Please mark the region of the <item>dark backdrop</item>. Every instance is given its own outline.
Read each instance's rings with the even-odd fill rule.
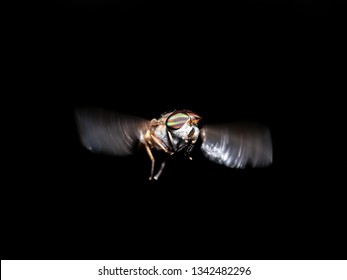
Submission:
[[[9,133],[16,148],[8,150],[10,157],[7,166],[14,173],[6,184],[7,195],[3,197],[6,213],[3,258],[74,259],[321,259],[339,258],[338,251],[345,247],[342,228],[343,200],[342,191],[346,181],[341,176],[345,161],[340,164],[335,159],[336,154],[344,160],[340,143],[343,129],[336,120],[342,120],[343,106],[334,96],[338,75],[333,64],[338,58],[338,46],[332,10],[328,3],[305,1],[250,1],[236,4],[198,2],[149,2],[135,1],[66,1],[49,10],[40,25],[51,24],[38,37],[38,45],[27,55],[38,70],[28,67],[25,81],[21,85],[23,95],[15,95],[3,107],[16,108],[10,118],[12,125]],[[271,128],[274,148],[274,165],[265,169],[234,170],[209,162],[196,149],[193,162],[179,158],[170,161],[158,182],[149,182],[150,161],[144,151],[125,159],[91,154],[79,144],[74,119],[74,109],[82,106],[98,106],[150,119],[172,109],[190,109],[202,115],[206,124],[243,120],[263,123]]]

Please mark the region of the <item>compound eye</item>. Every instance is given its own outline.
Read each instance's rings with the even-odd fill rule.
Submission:
[[[181,113],[174,113],[170,116],[168,118],[166,124],[168,128],[176,130],[179,129],[190,119],[188,115],[180,112]]]

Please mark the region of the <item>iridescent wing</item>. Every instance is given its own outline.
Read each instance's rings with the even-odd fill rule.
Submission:
[[[141,136],[141,132],[145,132],[149,123],[147,120],[137,117],[113,112],[97,108],[82,108],[75,111],[76,122],[81,142],[87,149],[93,152],[112,155],[123,156],[133,154],[135,148],[138,144]]]
[[[248,165],[255,167],[264,167],[270,165],[272,162],[273,151],[272,153],[272,143],[270,131],[267,127],[261,125],[248,123],[234,123],[236,124],[215,125],[205,126],[201,131],[201,136],[202,142],[201,149],[204,155],[212,161],[226,166],[232,168],[243,168]]]

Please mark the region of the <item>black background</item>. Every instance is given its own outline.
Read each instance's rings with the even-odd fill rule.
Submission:
[[[62,2],[44,11],[38,22],[40,29],[22,26],[27,36],[25,42],[27,49],[22,59],[25,76],[18,89],[2,106],[11,110],[8,133],[13,148],[6,151],[10,156],[5,169],[11,171],[3,198],[5,235],[2,259],[316,259],[339,259],[346,245],[342,238],[343,197],[342,193],[345,181],[341,173],[346,164],[337,162],[336,155],[344,160],[340,144],[343,128],[340,124],[344,105],[333,95],[339,91],[336,85],[339,75],[335,65],[339,45],[333,10],[329,3],[305,1],[249,1],[227,5],[221,2],[148,2],[134,1]],[[83,106],[97,106],[151,119],[171,109],[190,109],[203,116],[205,124],[243,120],[263,123],[271,128],[274,148],[274,165],[265,169],[234,170],[209,162],[196,149],[193,161],[177,158],[169,162],[158,182],[149,182],[150,161],[144,151],[125,159],[91,154],[80,145],[74,121],[74,109]]]

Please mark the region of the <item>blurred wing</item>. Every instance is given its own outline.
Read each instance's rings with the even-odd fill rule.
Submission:
[[[141,131],[145,131],[148,121],[137,117],[120,114],[97,108],[84,108],[82,109],[76,109],[75,114],[77,127],[82,144],[88,149],[93,152],[120,156],[132,154],[136,145],[138,144],[141,136]]]
[[[205,126],[201,131],[202,144],[201,149],[204,155],[212,161],[233,168],[243,168],[247,165],[254,167],[262,167],[270,165],[272,162],[272,143],[270,131],[267,127],[255,124],[239,123],[235,124],[229,124],[212,126]]]

